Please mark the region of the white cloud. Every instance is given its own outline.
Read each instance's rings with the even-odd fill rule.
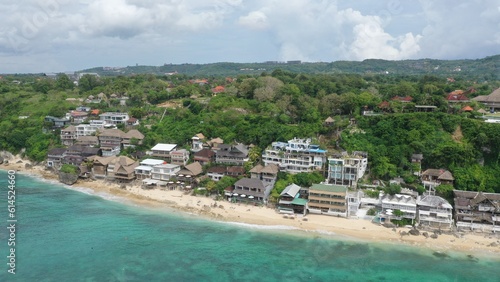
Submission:
[[[248,27],[252,29],[264,29],[268,27],[267,17],[265,13],[261,11],[253,11],[251,12],[245,16],[240,17],[238,22],[242,25]]]
[[[194,62],[287,60],[322,61],[347,60],[362,60],[367,58],[402,59],[427,57],[441,59],[474,58],[497,54],[500,49],[500,2],[483,0],[433,1],[429,0],[413,1],[390,0],[380,1],[360,0],[356,2],[319,0],[81,0],[26,0],[21,4],[16,0],[2,0],[0,4],[0,57],[3,62],[26,62],[26,56],[36,62],[25,66],[30,69],[37,64],[43,69],[59,66],[67,66],[64,70],[82,68],[79,66],[117,64],[156,62]],[[10,63],[6,68],[15,68]],[[16,71],[23,66],[16,66]]]

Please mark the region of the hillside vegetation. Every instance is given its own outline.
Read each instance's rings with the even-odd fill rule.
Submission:
[[[183,74],[171,75],[140,74],[128,76],[100,76],[84,75],[75,87],[68,76],[61,74],[54,79],[35,75],[5,75],[0,80],[0,149],[17,153],[25,148],[25,155],[35,161],[44,161],[48,149],[60,146],[59,129],[53,129],[43,121],[46,115],[61,117],[68,111],[80,106],[87,97],[104,93],[107,97],[98,104],[86,104],[102,111],[125,111],[142,121],[139,130],[145,134],[144,144],[135,150],[147,150],[158,142],[175,143],[187,148],[192,136],[200,132],[210,138],[221,137],[227,144],[235,141],[257,145],[255,151],[259,153],[274,141],[286,141],[295,137],[313,137],[329,152],[344,150],[368,151],[370,176],[365,180],[379,179],[386,180],[400,175],[410,184],[417,182],[410,161],[411,154],[420,153],[424,155],[423,168],[448,168],[456,178],[455,187],[462,190],[500,191],[499,159],[500,155],[500,125],[484,123],[477,112],[465,113],[459,111],[463,105],[449,106],[445,98],[449,92],[459,89],[475,89],[470,97],[489,94],[500,85],[499,80],[478,81],[460,76],[450,80],[443,76],[427,75],[394,75],[376,74],[379,70],[409,62],[391,62],[371,60],[370,65],[380,67],[369,74],[315,74],[297,73],[281,69],[255,75],[198,77],[203,83]],[[436,105],[436,111],[432,113],[415,113],[415,105]],[[129,97],[125,106],[121,106],[110,94]],[[410,96],[414,99],[408,103],[392,100],[396,96]],[[361,116],[363,110],[381,114],[373,116]],[[477,110],[482,107],[473,101],[466,104]],[[324,120],[330,116],[334,121],[333,125],[324,125]],[[224,91],[214,94],[213,90],[217,86],[222,86]],[[387,101],[389,106],[383,110],[379,106],[382,101]],[[364,62],[359,64],[361,69],[367,68]]]

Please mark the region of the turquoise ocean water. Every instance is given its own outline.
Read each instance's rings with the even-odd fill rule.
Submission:
[[[93,195],[83,188],[78,191],[65,188],[61,185],[42,181],[17,174],[16,275],[7,273],[8,240],[7,219],[7,173],[0,170],[1,195],[0,200],[0,255],[3,267],[0,272],[0,281],[500,281],[500,258],[486,258],[470,259],[466,254],[452,253],[445,257],[436,255],[432,251],[390,244],[375,244],[337,238],[333,235],[305,234],[301,232],[278,227],[272,230],[251,226],[214,222],[164,209],[142,207],[115,199],[106,199],[106,195]]]

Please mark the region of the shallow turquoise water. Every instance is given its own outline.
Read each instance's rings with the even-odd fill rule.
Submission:
[[[41,181],[17,174],[17,192],[16,275],[7,273],[7,214],[6,173],[0,170],[0,184],[2,191],[0,199],[0,221],[4,227],[0,228],[0,252],[4,267],[0,273],[0,281],[500,281],[500,260],[488,259],[471,260],[464,254],[452,254],[448,257],[437,257],[430,251],[410,247],[359,242],[328,238],[289,230],[265,230],[209,221],[171,211],[146,208],[104,199],[98,196],[67,189],[60,185]]]

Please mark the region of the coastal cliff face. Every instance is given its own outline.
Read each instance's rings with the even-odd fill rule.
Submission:
[[[70,173],[59,172],[59,181],[65,184],[70,185],[72,185],[77,182],[78,176],[79,175]]]

